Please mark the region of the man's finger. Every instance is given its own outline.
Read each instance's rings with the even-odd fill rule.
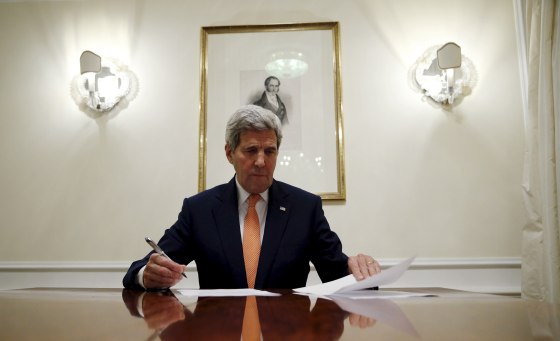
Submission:
[[[364,278],[364,277],[361,272],[359,264],[356,256],[352,256],[348,258],[348,266],[350,271],[357,280],[360,280]]]
[[[372,257],[372,259],[367,261],[366,263],[367,265],[367,269],[369,276],[372,276],[380,272],[381,270],[379,263],[374,259]]]
[[[367,277],[372,276],[380,272],[381,270],[379,263],[372,257],[367,255],[359,254],[357,256],[353,256],[349,257],[348,262],[348,266],[350,271],[354,276],[357,280],[361,280]]]
[[[170,260],[163,256],[156,254],[152,254],[150,257],[143,274],[144,276],[143,281],[146,288],[169,288],[177,283],[182,279],[181,274],[184,268],[185,267]]]
[[[186,266],[184,265],[179,264],[168,258],[159,254],[155,253],[150,256],[150,259],[148,264],[152,263],[156,264],[173,272],[177,273],[181,275],[186,270]]]

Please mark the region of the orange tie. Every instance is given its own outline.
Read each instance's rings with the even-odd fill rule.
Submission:
[[[256,194],[251,194],[248,199],[248,210],[244,220],[243,243],[243,251],[248,287],[250,288],[254,288],[260,252],[260,225],[258,216],[255,208],[256,202],[260,199],[260,195]]]
[[[247,296],[244,314],[242,329],[242,341],[261,341],[260,334],[260,327],[258,311],[257,302],[255,296]]]

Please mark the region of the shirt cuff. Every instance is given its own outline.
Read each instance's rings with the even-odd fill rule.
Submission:
[[[143,281],[143,274],[146,267],[147,266],[143,266],[138,272],[136,276],[136,280],[137,284],[139,284],[142,288],[146,289],[146,288]]]

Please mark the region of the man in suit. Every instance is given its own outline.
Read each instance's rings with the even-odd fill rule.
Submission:
[[[342,252],[342,246],[338,237],[330,228],[323,211],[320,197],[274,179],[273,175],[282,135],[280,119],[270,111],[255,105],[248,105],[237,110],[229,120],[226,129],[225,155],[235,170],[235,176],[227,183],[202,192],[184,200],[182,209],[175,224],[165,232],[158,244],[172,260],[153,253],[133,263],[123,279],[123,285],[128,288],[168,288],[179,282],[186,265],[192,261],[196,261],[200,289],[231,288],[295,288],[305,286],[310,268],[309,262],[313,263],[323,282],[335,280],[351,273],[359,280],[380,272],[379,264],[370,256],[361,254],[349,257]],[[246,244],[252,239],[246,235],[248,227],[255,225],[259,249],[254,267],[250,268]],[[252,209],[258,217],[257,223],[249,223],[244,219]],[[249,207],[248,200],[252,196],[258,199],[254,207]]]
[[[278,116],[282,124],[287,124],[288,122],[287,111],[285,106],[278,94],[280,85],[280,80],[274,76],[270,76],[266,78],[264,83],[265,87],[265,90],[262,94],[260,98],[252,104],[260,106],[271,111]]]

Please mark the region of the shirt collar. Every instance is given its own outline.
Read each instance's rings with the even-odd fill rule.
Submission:
[[[245,190],[240,184],[237,179],[236,175],[235,179],[237,190],[238,205],[241,206],[246,201],[250,194],[250,193]],[[266,202],[264,203],[268,203],[269,191],[268,187],[264,192],[260,193],[261,198]]]

